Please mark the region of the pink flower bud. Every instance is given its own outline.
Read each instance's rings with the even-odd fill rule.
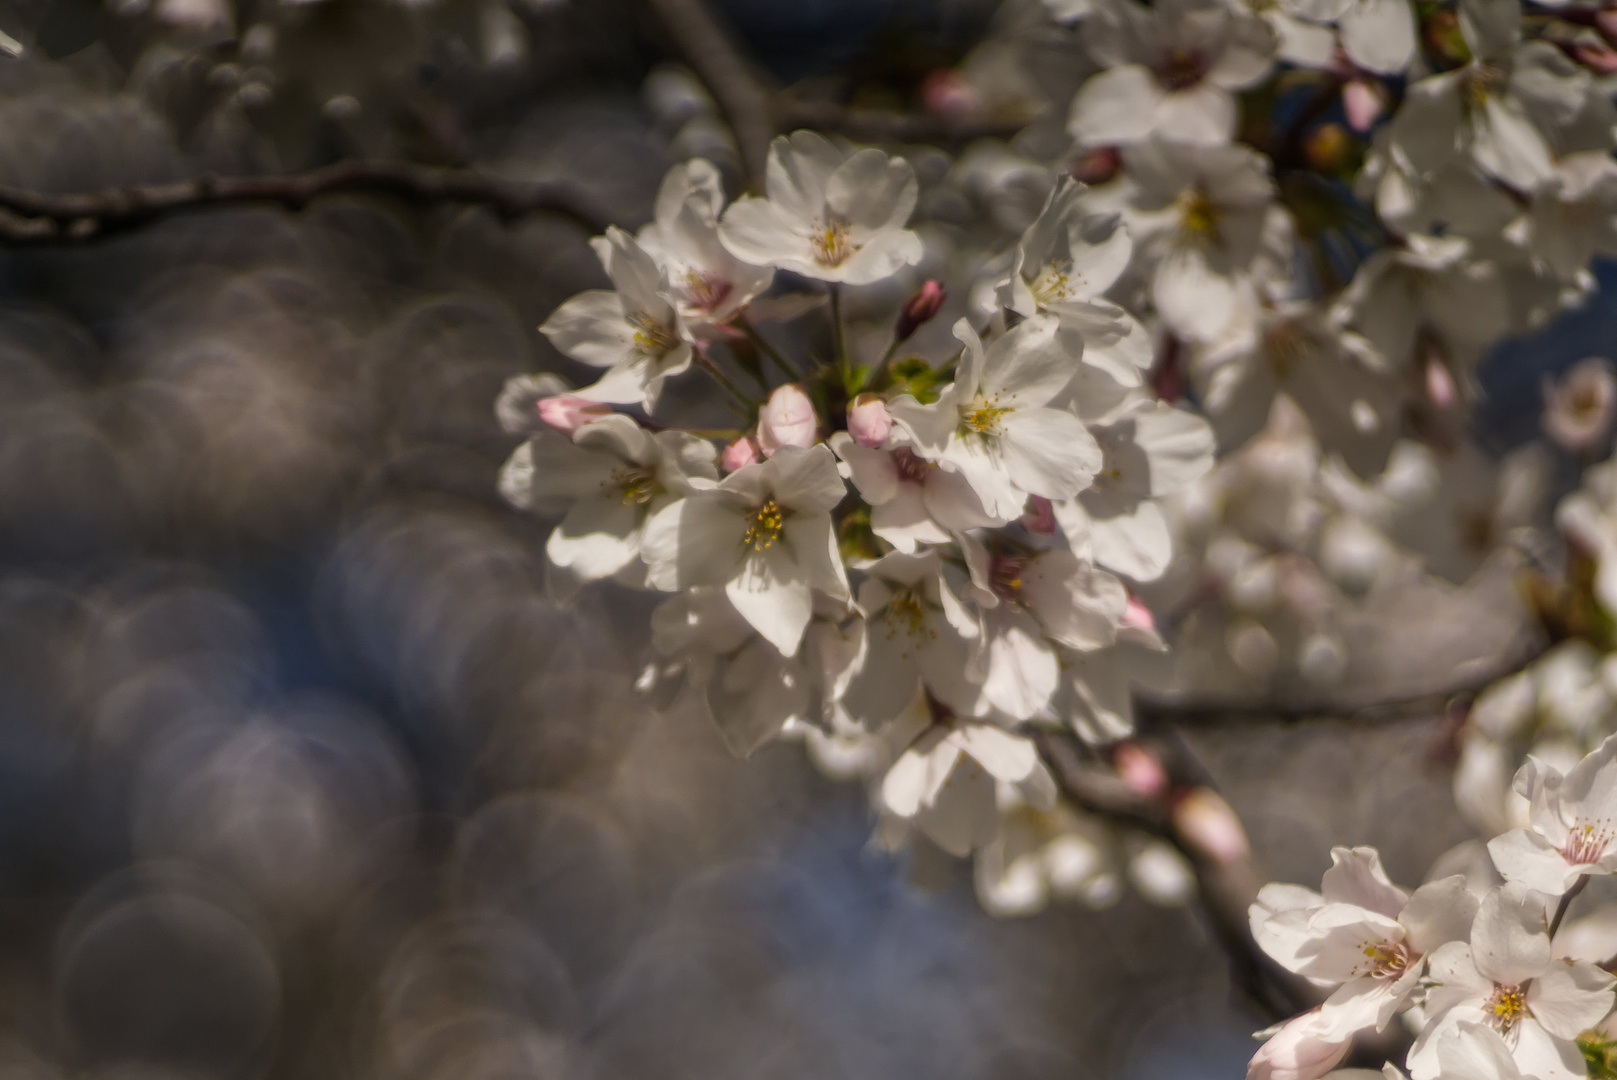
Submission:
[[[937,280],[929,279],[905,302],[895,328],[895,335],[899,341],[907,340],[920,327],[935,317],[947,297],[947,293]]]
[[[1427,396],[1430,402],[1439,409],[1446,410],[1454,404],[1458,393],[1452,377],[1446,365],[1440,359],[1432,358],[1428,360],[1425,375],[1425,380]]]
[[[1351,1040],[1329,1041],[1315,1032],[1319,1016],[1317,1009],[1302,1014],[1283,1025],[1257,1052],[1249,1063],[1247,1080],[1316,1080],[1329,1072],[1346,1056]]]
[[[861,446],[874,449],[882,448],[892,428],[892,419],[883,399],[875,394],[863,393],[854,398],[846,410],[847,429],[852,438]]]
[[[1388,105],[1388,96],[1380,83],[1362,79],[1352,79],[1344,84],[1341,94],[1344,111],[1349,124],[1353,130],[1362,134],[1369,131]]]
[[[1170,779],[1160,759],[1154,752],[1134,742],[1123,742],[1116,747],[1113,753],[1113,764],[1119,776],[1128,787],[1140,795],[1153,798],[1166,792],[1170,784]]]
[[[939,68],[925,75],[920,88],[920,97],[927,111],[936,115],[960,118],[969,116],[982,108],[981,95],[968,79],[956,68]]]
[[[1179,832],[1192,847],[1221,864],[1229,864],[1244,861],[1250,857],[1250,846],[1243,827],[1231,807],[1220,795],[1206,787],[1197,787],[1185,793],[1173,803],[1172,818]]]
[[[1152,633],[1156,631],[1154,616],[1148,607],[1137,597],[1130,594],[1127,601],[1126,609],[1120,624],[1122,628],[1141,630]]]
[[[1610,75],[1617,72],[1617,51],[1603,41],[1584,41],[1573,43],[1570,47],[1571,55],[1576,61],[1600,75]]]
[[[726,473],[734,472],[746,466],[759,462],[761,458],[757,445],[751,435],[743,435],[728,444],[722,452],[720,461],[721,467]]]
[[[1121,154],[1115,146],[1100,146],[1085,151],[1068,164],[1068,172],[1073,178],[1081,183],[1092,185],[1102,184],[1111,180],[1121,168]]]
[[[1605,8],[1595,14],[1594,20],[1596,29],[1609,44],[1617,44],[1617,9]]]
[[[776,389],[759,413],[758,443],[766,458],[785,446],[809,447],[815,444],[819,420],[808,396],[797,384],[786,384]]]
[[[1052,505],[1047,498],[1035,495],[1029,497],[1026,510],[1020,519],[1020,524],[1029,531],[1041,535],[1050,535],[1054,533],[1057,525]]]
[[[613,410],[606,404],[571,395],[559,395],[538,399],[537,408],[540,419],[549,426],[563,433],[570,435],[591,421],[611,414]]]

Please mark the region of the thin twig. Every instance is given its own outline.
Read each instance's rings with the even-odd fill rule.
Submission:
[[[701,352],[697,352],[694,358],[697,366],[706,372],[750,412],[757,409],[761,403],[740,389],[719,367],[716,362]]]
[[[1076,739],[1067,733],[1041,731],[1034,736],[1041,758],[1051,771],[1061,792],[1078,807],[1119,825],[1134,828],[1167,841],[1189,861],[1196,878],[1199,903],[1213,936],[1230,964],[1232,979],[1257,1007],[1278,1021],[1311,1006],[1303,986],[1262,951],[1251,934],[1247,909],[1256,894],[1256,879],[1249,861],[1232,862],[1216,860],[1177,828],[1168,797],[1155,798],[1138,792],[1111,771],[1092,767]]]
[[[604,229],[609,219],[572,184],[552,181],[517,181],[471,170],[438,168],[393,161],[349,160],[303,173],[275,176],[203,177],[182,181],[59,195],[0,185],[0,241],[12,243],[54,243],[90,240],[182,210],[211,205],[266,203],[299,209],[318,197],[340,193],[377,193],[422,203],[457,202],[488,206],[507,218],[539,212],[561,215],[593,233]]]
[[[743,316],[735,325],[757,348],[774,362],[789,379],[794,381],[802,377],[802,373],[778,350]]]
[[[1008,138],[1029,125],[1034,117],[943,116],[928,114],[906,113],[849,106],[833,101],[785,97],[778,104],[778,111],[785,128],[808,128],[839,133],[857,141],[875,142],[928,143],[959,145],[981,138]]]
[[[1580,875],[1575,884],[1570,887],[1562,896],[1553,917],[1548,925],[1548,936],[1553,939],[1559,928],[1573,900],[1581,893],[1588,882],[1588,875]]]
[[[647,0],[673,41],[717,103],[734,132],[749,182],[755,187],[763,183],[768,147],[779,126],[774,107],[774,94],[736,46],[729,33],[699,0]]]

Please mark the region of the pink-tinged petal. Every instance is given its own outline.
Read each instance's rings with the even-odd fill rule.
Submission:
[[[778,543],[772,547],[751,553],[741,561],[736,573],[725,585],[726,594],[739,613],[784,656],[795,656],[812,614],[812,599],[810,585],[802,576],[786,545]]]
[[[1408,894],[1391,884],[1381,864],[1379,853],[1371,847],[1335,847],[1331,853],[1333,865],[1323,876],[1321,891],[1327,901],[1357,905],[1395,920],[1409,899]]]
[[[1568,864],[1563,855],[1538,833],[1527,830],[1514,830],[1491,839],[1488,844],[1489,853],[1499,871],[1507,880],[1547,894],[1560,895],[1579,877],[1579,871]]]
[[[572,434],[589,422],[612,414],[611,408],[606,404],[571,395],[558,395],[539,399],[536,404],[537,415],[546,425],[565,434]]]
[[[749,435],[742,435],[726,445],[720,459],[720,466],[725,473],[733,473],[747,466],[756,464],[763,460],[762,454],[755,440]]]
[[[885,445],[894,424],[884,400],[875,394],[864,393],[855,397],[846,409],[847,433],[861,446],[870,449],[878,449]]]
[[[795,384],[787,383],[775,389],[759,413],[758,439],[759,447],[767,458],[785,446],[808,447],[816,443],[819,421],[812,402],[806,393]]]
[[[1342,88],[1342,101],[1345,115],[1352,129],[1361,134],[1368,132],[1385,111],[1388,103],[1386,93],[1379,83],[1364,79],[1354,79],[1347,82]]]
[[[1546,926],[1545,895],[1527,890],[1517,885],[1507,884],[1483,898],[1471,934],[1472,960],[1480,974],[1500,985],[1518,985],[1541,974],[1550,964],[1551,948]]]
[[[1527,991],[1527,1006],[1532,1015],[1550,1034],[1573,1040],[1585,1030],[1599,1023],[1612,1009],[1614,980],[1611,975],[1590,963],[1582,961],[1558,961],[1551,964],[1548,970],[1533,980]]]
[[[1128,64],[1098,73],[1087,80],[1074,99],[1067,129],[1084,144],[1122,144],[1138,142],[1151,135],[1157,107],[1166,93],[1148,69],[1138,64]]]
[[[1419,954],[1427,954],[1448,943],[1467,941],[1479,902],[1468,889],[1464,875],[1455,875],[1424,884],[1414,892],[1398,917],[1399,922],[1405,927],[1409,944]]]
[[[1346,1056],[1351,1040],[1330,1041],[1319,1036],[1314,1029],[1319,1019],[1317,1011],[1301,1014],[1286,1024],[1259,1049],[1248,1065],[1247,1080],[1317,1080],[1333,1069]]]

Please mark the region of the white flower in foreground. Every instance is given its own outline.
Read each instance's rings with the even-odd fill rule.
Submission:
[[[1086,542],[1096,563],[1141,582],[1156,579],[1165,570],[1172,555],[1172,536],[1158,499],[1181,491],[1212,469],[1214,445],[1213,432],[1202,417],[1159,401],[1141,398],[1131,402],[1101,423],[1089,427],[1103,451],[1103,463],[1091,486],[1073,499],[1054,504],[1055,516],[1074,547]]]
[[[1026,551],[990,550],[969,535],[960,541],[973,582],[965,591],[982,612],[983,640],[980,654],[983,696],[1009,717],[1025,719],[1044,713],[1059,686],[1060,660],[1055,645],[1086,652],[1113,644],[1127,607],[1127,593],[1120,581],[1068,550]]]
[[[1156,265],[1151,288],[1153,304],[1176,335],[1198,341],[1212,340],[1225,331],[1238,307],[1240,283],[1249,278],[1265,245],[1267,221],[1276,194],[1267,157],[1248,148],[1236,146],[1199,147],[1155,142],[1128,148],[1123,157],[1128,174],[1138,187],[1132,198],[1135,215],[1130,221],[1137,240]]]
[[[976,620],[966,611],[943,576],[943,565],[936,551],[917,556],[893,552],[868,566],[858,591],[858,602],[868,621],[865,667],[851,680],[844,702],[849,712],[873,729],[897,717],[922,689],[956,713],[968,715],[979,713],[980,689],[969,680],[971,651],[980,633]]]
[[[816,725],[839,697],[864,656],[864,621],[823,604],[807,629],[804,648],[794,657],[786,658],[753,631],[718,587],[694,587],[670,597],[651,614],[652,643],[661,655],[684,667],[688,682],[701,688],[704,701],[728,748],[736,755],[746,757],[777,736],[790,724]]]
[[[1461,0],[1459,7],[1460,28],[1473,59],[1460,69],[1429,76],[1411,85],[1389,128],[1392,146],[1417,173],[1432,173],[1457,153],[1467,153],[1484,172],[1521,191],[1530,192],[1553,171],[1551,147],[1532,116],[1535,108],[1569,117],[1578,107],[1576,88],[1551,77],[1539,55],[1556,52],[1547,42],[1523,43],[1519,0]]]
[[[1522,245],[1535,261],[1542,264],[1563,280],[1573,280],[1586,273],[1595,255],[1617,255],[1617,163],[1605,149],[1568,154],[1556,160],[1550,174],[1533,194],[1531,207],[1523,220]]]
[[[1351,1044],[1349,1039],[1330,1039],[1321,1035],[1318,1027],[1319,1013],[1317,1009],[1302,1014],[1268,1032],[1269,1037],[1255,1054],[1248,1065],[1247,1080],[1315,1080],[1329,1073],[1346,1055]]]
[[[1467,942],[1455,941],[1440,947],[1428,958],[1428,976],[1432,983],[1425,1001],[1427,1021],[1409,1054],[1408,1063],[1412,1080],[1433,1080],[1443,1074],[1437,1050],[1447,1033],[1463,1024],[1485,1024],[1503,1037],[1520,1071],[1543,1080],[1568,1080],[1585,1076],[1585,1065],[1575,1038],[1611,1012],[1613,977],[1587,961],[1553,960],[1545,907],[1553,898],[1510,883],[1483,897]]]
[[[539,328],[561,352],[585,364],[608,369],[596,383],[576,391],[577,396],[592,400],[654,407],[664,379],[687,370],[692,359],[692,344],[683,320],[664,293],[665,279],[651,256],[626,231],[613,227],[593,244],[616,289],[586,291],[564,302]]]
[[[937,401],[927,406],[905,394],[888,403],[896,424],[904,430],[920,456],[963,474],[987,511],[1002,521],[1021,515],[1029,494],[1054,499],[1069,498],[1087,486],[1101,462],[1100,447],[1075,415],[1048,406],[1072,380],[1075,364],[1057,340],[1059,325],[1053,317],[1041,316],[1026,320],[986,348],[966,320],[957,322],[954,333],[964,346],[954,382],[942,390]]]
[[[1056,788],[1032,741],[991,724],[949,717],[934,719],[924,696],[918,694],[911,706],[893,726],[889,736],[904,749],[880,783],[880,805],[895,816],[909,822],[949,853],[962,857],[994,840],[998,823],[996,781],[1013,785],[1024,801],[1037,808],[1049,809],[1055,805]]]
[[[739,613],[784,655],[795,655],[811,617],[815,589],[839,601],[849,599],[848,585],[829,513],[847,493],[830,450],[822,445],[809,448],[784,447],[767,461],[737,470],[711,489],[699,491],[663,509],[648,521],[642,545],[650,586],[671,592],[697,585],[722,585]]]
[[[551,562],[585,583],[623,571],[639,557],[643,530],[649,517],[694,490],[696,482],[717,480],[713,444],[679,431],[649,432],[628,416],[614,415],[587,422],[569,439],[559,433],[540,433],[516,451],[501,472],[500,486],[507,499],[522,508],[543,510],[566,505],[566,515],[547,540],[546,552]]]
[[[1399,431],[1397,390],[1382,373],[1362,362],[1363,344],[1343,332],[1319,305],[1303,301],[1261,303],[1249,295],[1243,298],[1244,315],[1233,320],[1225,335],[1195,352],[1191,363],[1192,375],[1202,392],[1202,400],[1224,450],[1236,449],[1258,434],[1267,422],[1277,393],[1285,393],[1305,414],[1318,441],[1327,452],[1340,452],[1354,472],[1365,477],[1380,475]]]
[[[1530,828],[1508,832],[1489,841],[1489,852],[1505,879],[1548,894],[1557,896],[1573,886],[1581,876],[1617,873],[1617,736],[1612,736],[1565,774],[1529,756],[1516,775],[1515,791],[1530,801]]]
[[[1337,28],[1343,53],[1358,67],[1383,75],[1398,74],[1405,70],[1414,56],[1416,41],[1415,19],[1408,0],[1283,0],[1283,6],[1291,14],[1312,22],[1334,24]]]
[[[1260,82],[1270,69],[1277,41],[1267,23],[1219,0],[1167,0],[1148,8],[1129,0],[1105,0],[1087,19],[1082,30],[1086,46],[1097,62],[1109,69],[1089,78],[1074,98],[1068,129],[1085,145],[1128,144],[1155,137],[1205,145],[1227,143],[1234,134],[1239,111],[1234,93]]]
[[[1333,867],[1324,874],[1320,894],[1292,885],[1265,885],[1250,912],[1252,931],[1259,945],[1284,967],[1334,991],[1318,1011],[1310,1031],[1324,1040],[1340,1041],[1369,1026],[1381,1031],[1417,990],[1425,959],[1434,949],[1467,935],[1477,904],[1458,875],[1427,884],[1410,895],[1390,883],[1373,848],[1337,848],[1332,851]]]
[[[663,179],[656,201],[654,221],[642,228],[636,239],[663,271],[667,289],[688,325],[698,326],[722,323],[733,317],[773,281],[773,268],[752,265],[731,254],[718,239],[718,219],[724,208],[723,185],[716,167],[700,158],[674,166]]]
[[[814,132],[800,131],[775,139],[770,148],[766,177],[767,200],[748,196],[731,205],[720,223],[719,236],[725,247],[738,258],[753,263],[778,267],[826,281],[865,284],[879,280],[922,258],[920,237],[905,227],[919,194],[911,165],[873,148],[847,154]]]
[[[915,553],[918,544],[947,544],[955,533],[1004,523],[983,510],[982,502],[964,475],[919,457],[911,447],[901,444],[888,449],[872,449],[859,445],[846,432],[833,433],[829,444],[847,465],[850,479],[871,510],[871,531],[903,553]]]
[[[1584,471],[1580,488],[1561,501],[1556,510],[1557,527],[1575,544],[1599,562],[1593,590],[1608,614],[1617,614],[1617,462],[1608,461]]]
[[[1154,357],[1150,336],[1131,315],[1103,297],[1129,265],[1133,250],[1132,239],[1115,214],[1085,213],[1079,201],[1086,187],[1065,176],[1058,183],[1037,220],[1024,233],[1016,248],[1009,277],[998,286],[999,304],[1026,318],[1048,313],[1058,319],[1067,350],[1125,387],[1139,386]]]
[[[1447,1080],[1527,1080],[1512,1054],[1509,1046],[1499,1033],[1487,1025],[1475,1023],[1461,1023],[1445,1033],[1437,1042],[1436,1053],[1440,1075]]]

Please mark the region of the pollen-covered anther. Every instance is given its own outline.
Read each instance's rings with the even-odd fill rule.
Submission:
[[[676,346],[677,338],[672,329],[644,311],[627,315],[627,320],[634,329],[633,342],[636,350],[646,356],[655,358],[663,356]]]
[[[1156,73],[1162,84],[1171,91],[1183,90],[1196,85],[1206,76],[1211,67],[1210,58],[1199,49],[1176,47],[1168,51],[1156,66]]]
[[[1571,829],[1562,849],[1562,854],[1567,863],[1574,865],[1588,865],[1598,862],[1606,853],[1614,837],[1611,824],[1607,819],[1594,822],[1580,822]]]
[[[1518,985],[1502,985],[1496,984],[1493,992],[1484,1005],[1484,1012],[1489,1023],[1502,1032],[1509,1032],[1527,1011],[1525,987]]]
[[[838,267],[848,260],[858,248],[851,241],[849,226],[841,221],[831,220],[818,228],[811,238],[811,244],[816,262],[829,268]]]
[[[614,470],[609,481],[604,485],[618,490],[621,494],[623,504],[643,504],[648,502],[655,496],[658,486],[655,474],[651,469],[626,467]]]
[[[891,640],[902,632],[914,641],[937,637],[937,632],[929,626],[926,607],[922,598],[915,589],[906,589],[895,593],[889,602],[882,618],[887,627],[887,638]]]
[[[1180,197],[1180,219],[1183,230],[1192,237],[1203,240],[1211,240],[1218,237],[1220,210],[1203,190],[1192,189]]]
[[[715,273],[690,269],[685,275],[687,292],[690,298],[692,306],[701,313],[711,315],[726,301],[733,290],[732,283]]]
[[[1075,275],[1071,261],[1049,262],[1039,272],[1029,286],[1036,303],[1042,307],[1070,299],[1076,295],[1078,285],[1083,283],[1082,275]]]
[[[993,592],[1003,599],[1014,602],[1019,600],[1024,584],[1025,573],[1029,560],[1023,556],[1001,555],[994,558],[989,571],[989,584]]]
[[[1356,975],[1366,975],[1377,978],[1395,978],[1405,972],[1417,957],[1404,942],[1367,942],[1362,949],[1367,962],[1354,970]]]
[[[1013,410],[1010,406],[1000,404],[1000,399],[998,394],[985,400],[979,398],[963,414],[962,425],[967,432],[982,435],[999,435],[1003,433],[1002,419]]]
[[[748,520],[748,524],[742,540],[743,546],[753,551],[762,551],[771,548],[780,539],[783,529],[784,513],[774,499],[770,498],[753,511]]]

